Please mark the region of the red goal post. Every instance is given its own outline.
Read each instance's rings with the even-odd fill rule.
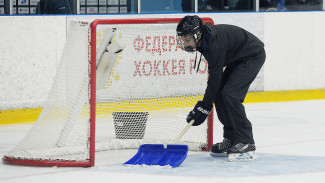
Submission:
[[[91,40],[96,40],[97,38],[96,29],[98,25],[105,24],[152,24],[177,23],[183,18],[149,18],[145,19],[97,19],[91,23]],[[91,81],[91,85],[90,112],[91,110],[90,117],[91,128],[90,135],[90,166],[94,166],[95,152],[95,131],[96,109],[96,77],[92,77]],[[207,139],[208,141],[208,145],[202,149],[205,151],[209,151],[213,144],[213,109],[208,118],[208,135]],[[91,72],[93,76],[96,76],[96,53],[96,41],[92,41],[91,43]],[[214,21],[210,18],[203,17],[201,18],[204,23],[214,25]]]

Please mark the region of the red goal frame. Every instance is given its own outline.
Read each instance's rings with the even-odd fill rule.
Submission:
[[[90,72],[92,76],[90,80],[90,121],[89,119],[90,125],[89,150],[89,159],[85,161],[75,161],[53,160],[43,160],[45,159],[36,160],[20,159],[7,157],[3,157],[3,162],[7,164],[23,165],[30,166],[36,166],[51,167],[55,166],[60,167],[89,167],[94,166],[95,162],[95,139],[96,107],[96,41],[90,41],[91,48],[90,65]],[[163,24],[178,23],[182,18],[148,18],[146,19],[97,19],[93,21],[90,25],[91,33],[91,40],[96,40],[96,30],[98,25],[105,24]],[[208,125],[207,146],[202,149],[205,151],[209,151],[213,143],[213,109],[208,118]],[[211,24],[215,24],[211,18],[201,18],[204,23]]]

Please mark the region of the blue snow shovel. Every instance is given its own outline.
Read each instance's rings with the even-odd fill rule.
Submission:
[[[180,166],[185,159],[186,159],[187,155],[189,149],[187,145],[175,145],[192,125],[195,121],[193,119],[183,130],[178,136],[172,143],[167,145],[166,149],[163,144],[144,144],[140,146],[137,153],[131,159],[127,161],[124,165],[145,165],[168,166],[172,167],[172,168]]]

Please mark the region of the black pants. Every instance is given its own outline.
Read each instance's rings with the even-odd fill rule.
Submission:
[[[256,77],[258,73],[263,65],[266,57],[264,49],[260,53],[250,57],[248,57],[226,67],[223,74],[221,84],[219,88],[214,101],[218,118],[223,125],[224,135],[223,133],[224,138],[230,139],[235,143],[249,143],[254,144],[251,122],[247,118],[244,107],[243,103],[248,91],[250,85]]]

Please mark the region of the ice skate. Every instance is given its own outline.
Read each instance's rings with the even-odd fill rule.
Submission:
[[[210,155],[216,157],[226,157],[227,155],[227,151],[231,146],[231,140],[226,138],[224,138],[223,142],[217,143],[212,146]]]
[[[242,161],[253,161],[257,159],[258,158],[255,152],[256,148],[254,144],[249,144],[239,143],[230,148],[229,149],[227,152],[228,153],[228,157],[229,161],[233,162]]]

